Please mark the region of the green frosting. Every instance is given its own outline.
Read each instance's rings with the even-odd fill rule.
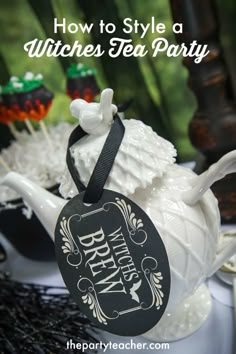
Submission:
[[[96,75],[96,69],[87,67],[87,66],[81,63],[77,64],[74,63],[69,66],[69,67],[66,71],[67,77],[70,78],[77,78],[81,77],[81,78],[89,76]]]
[[[42,85],[43,83],[43,78],[40,76],[38,79],[37,76],[32,76],[32,78],[22,77],[15,77],[11,79],[10,80],[5,86],[2,86],[1,90],[1,94],[12,94],[17,93],[28,92]]]

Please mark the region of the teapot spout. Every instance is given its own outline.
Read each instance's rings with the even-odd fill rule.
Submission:
[[[41,187],[38,186],[34,183],[20,174],[14,172],[10,172],[0,180],[0,185],[8,186],[17,192],[22,198],[32,209],[35,213],[38,218],[47,231],[51,238],[54,240],[54,232],[56,224],[57,219],[62,209],[66,203],[64,199],[56,196]]]

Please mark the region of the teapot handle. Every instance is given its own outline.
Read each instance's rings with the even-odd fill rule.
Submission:
[[[192,189],[187,191],[182,194],[183,201],[189,205],[193,205],[197,203],[201,199],[203,195],[211,186],[214,183],[218,180],[222,179],[225,175],[236,172],[236,150],[233,150],[222,157],[219,161],[212,165],[211,165],[209,169],[200,175],[195,177],[191,181]]]
[[[220,239],[219,245],[218,249],[216,253],[215,259],[211,267],[207,276],[210,277],[227,261],[236,253],[236,231],[234,230],[226,231],[221,234]]]

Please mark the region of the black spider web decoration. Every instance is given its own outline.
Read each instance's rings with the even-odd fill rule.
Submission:
[[[0,353],[9,354],[31,353],[36,354],[63,353],[83,353],[79,350],[66,350],[66,343],[70,338],[75,343],[97,343],[96,333],[96,329],[92,323],[80,311],[78,307],[73,301],[68,293],[65,293],[65,287],[54,287],[23,283],[11,280],[6,274],[0,273]],[[88,354],[97,352],[89,350]]]

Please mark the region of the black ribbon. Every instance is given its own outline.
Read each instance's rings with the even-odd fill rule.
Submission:
[[[80,139],[87,135],[80,126],[76,127],[70,136],[68,143],[66,159],[67,165],[72,178],[80,193],[81,192],[85,191],[83,201],[90,204],[98,202],[102,195],[104,186],[108,177],[114,162],[116,156],[123,138],[125,132],[125,128],[121,120],[117,114],[116,114],[112,125],[94,169],[86,188],[80,179],[79,173],[75,167],[73,159],[71,155],[70,150],[71,146],[75,144]]]

